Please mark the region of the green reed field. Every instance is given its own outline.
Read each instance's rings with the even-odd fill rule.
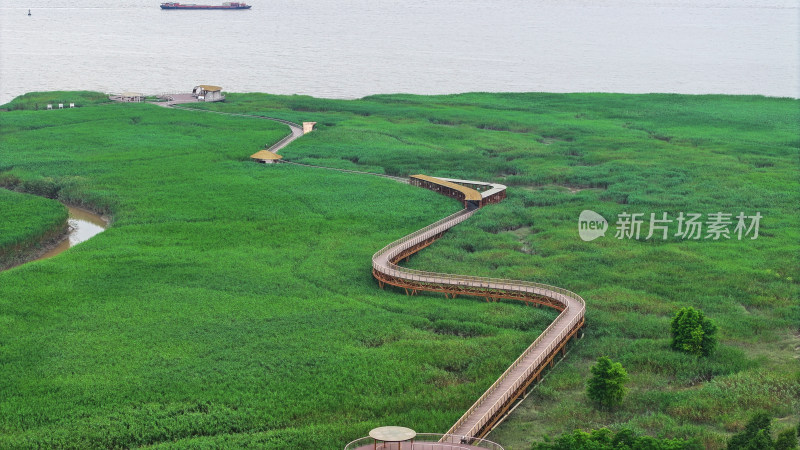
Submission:
[[[577,428],[626,427],[654,436],[696,438],[712,449],[724,447],[728,435],[741,429],[754,412],[766,409],[786,425],[796,425],[800,414],[800,369],[796,360],[800,344],[800,260],[800,184],[798,180],[800,101],[740,96],[624,95],[601,94],[468,94],[449,96],[378,95],[355,101],[322,100],[299,96],[231,95],[228,102],[203,107],[318,122],[318,130],[283,151],[288,160],[400,175],[418,173],[501,182],[509,186],[509,198],[500,205],[491,205],[410,261],[414,268],[539,281],[571,289],[587,299],[587,335],[503,425],[488,436],[509,448],[524,449],[534,440]],[[668,238],[647,238],[650,212],[660,219],[665,211],[674,221],[680,213],[718,213],[762,215],[758,239],[732,238],[689,240],[676,237],[677,223],[672,223]],[[713,356],[700,359],[669,350],[669,320],[681,306],[698,306],[719,325],[721,344]],[[583,394],[590,367],[601,354],[621,362],[631,376],[630,393],[620,408],[610,412],[596,411]],[[580,240],[577,231],[577,217],[585,208],[600,213],[611,223],[606,236],[590,242]],[[616,221],[620,213],[644,213],[641,239],[615,239]]]
[[[459,203],[434,193],[383,179],[287,165],[263,166],[248,161],[249,155],[289,133],[285,126],[262,120],[166,109],[150,105],[90,103],[90,94],[68,93],[82,108],[37,112],[24,97],[0,115],[0,183],[12,189],[42,193],[113,216],[110,229],[54,258],[21,266],[0,273],[0,448],[212,447],[337,448],[379,426],[394,422],[427,431],[445,431],[556,315],[551,311],[505,304],[412,297],[379,289],[370,274],[370,255],[390,241],[460,209]],[[28,224],[9,220],[3,232],[24,230]],[[0,197],[3,220],[12,202],[6,193]],[[43,206],[40,219],[51,213]]]
[[[407,297],[397,290],[380,291],[370,275],[370,255],[388,242],[459,209],[456,201],[384,179],[288,165],[260,166],[246,157],[289,131],[268,121],[128,104],[107,105],[94,93],[38,93],[15,100],[0,115],[0,182],[17,190],[39,191],[113,215],[112,228],[58,257],[0,272],[0,447],[262,446],[272,448],[338,448],[377,425],[397,424],[425,432],[444,432],[555,316],[555,312],[512,304],[430,295]],[[509,199],[484,209],[410,261],[414,268],[538,281],[574,290],[587,300],[587,335],[490,437],[510,449],[525,449],[541,438],[577,428],[626,427],[658,437],[696,438],[717,449],[758,410],[768,411],[786,425],[796,424],[800,409],[798,257],[800,189],[797,176],[800,106],[798,100],[719,96],[575,94],[470,94],[446,96],[385,95],[350,101],[258,94],[229,94],[226,103],[192,106],[319,123],[316,130],[282,151],[287,160],[396,175],[418,173],[507,183]],[[615,219],[622,213],[652,213],[761,213],[759,239],[643,239],[615,239]],[[669,320],[682,305],[699,307],[720,326],[720,346],[712,357],[700,359],[669,350]],[[598,412],[583,395],[590,365],[602,354],[622,363],[631,376],[630,392],[620,409]],[[603,214],[611,226],[606,236],[586,243],[577,236],[577,218],[584,208]],[[38,112],[31,104],[71,95],[84,99],[85,108]]]

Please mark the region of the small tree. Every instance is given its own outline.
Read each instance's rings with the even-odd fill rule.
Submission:
[[[676,350],[692,354],[707,356],[711,354],[715,348],[717,344],[716,334],[717,330],[717,326],[707,319],[701,310],[690,307],[684,307],[677,312],[671,323],[672,342],[671,347]]]
[[[589,399],[595,402],[604,408],[612,408],[621,404],[623,398],[627,390],[624,385],[629,379],[628,374],[620,363],[614,363],[606,356],[602,356],[598,360],[596,365],[591,368],[592,376],[587,383],[587,395]]]

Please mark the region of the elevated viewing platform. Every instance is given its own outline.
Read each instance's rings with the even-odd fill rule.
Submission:
[[[507,186],[501,184],[476,181],[445,178],[439,178],[442,180],[453,183],[476,190],[480,193],[482,198],[481,203],[481,207],[489,204],[498,203],[505,199]]]
[[[354,440],[345,446],[345,450],[488,450],[505,450],[499,444],[487,440],[449,434],[425,433],[417,433],[410,429],[402,427],[380,427],[370,431],[370,436]]]
[[[436,192],[461,201],[465,208],[476,209],[484,206],[488,204],[497,203],[506,198],[506,185],[485,182],[434,177],[426,175],[418,174],[409,176],[409,184],[431,190]]]
[[[477,190],[439,178],[420,174],[409,176],[409,184],[427,189],[458,200],[462,202],[464,207],[476,209],[480,207],[482,198],[481,194]]]

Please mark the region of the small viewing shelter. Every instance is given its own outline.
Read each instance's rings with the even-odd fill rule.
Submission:
[[[397,443],[397,449],[400,450],[404,448],[412,449],[414,437],[416,436],[416,432],[410,428],[395,426],[385,426],[373,429],[369,432],[369,436],[375,440],[374,448],[394,448],[391,444]],[[380,442],[381,446],[377,447]]]
[[[445,434],[425,433],[417,433],[412,429],[396,426],[385,426],[370,430],[369,436],[357,439],[347,444],[344,450],[505,450],[499,444],[483,439],[472,437]]]
[[[222,88],[218,86],[206,85],[199,85],[194,87],[192,94],[198,101],[211,102],[223,101],[225,98],[221,92]]]
[[[409,184],[431,190],[458,200],[462,202],[465,208],[476,209],[481,207],[482,198],[481,194],[477,190],[446,180],[421,174],[409,176]]]
[[[302,123],[303,127],[303,134],[306,134],[312,132],[317,122],[304,122]]]
[[[282,156],[271,152],[267,150],[262,150],[251,155],[251,159],[255,160],[257,162],[267,164],[271,164],[279,162]]]
[[[145,96],[141,93],[130,92],[126,92],[119,95],[122,102],[142,102]]]

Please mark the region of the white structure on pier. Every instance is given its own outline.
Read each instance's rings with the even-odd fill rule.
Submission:
[[[194,87],[192,94],[199,101],[211,102],[222,101],[226,98],[221,93],[222,88],[218,86],[206,85],[199,85]]]
[[[120,95],[120,101],[127,102],[143,102],[145,96],[141,93],[131,92],[125,92],[121,94]]]

